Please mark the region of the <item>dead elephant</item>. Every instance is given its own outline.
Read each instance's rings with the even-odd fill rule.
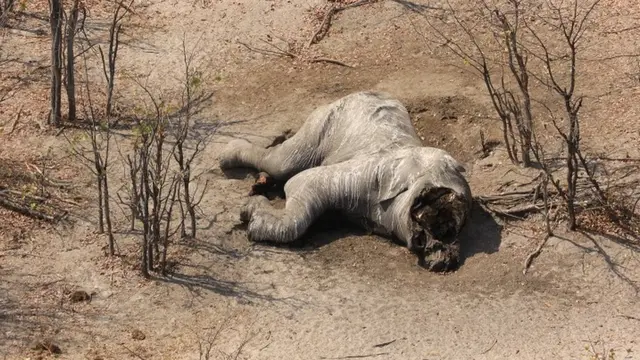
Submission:
[[[458,235],[470,212],[472,200],[470,188],[462,173],[464,169],[451,155],[440,149],[423,146],[410,121],[409,114],[403,105],[386,94],[375,92],[358,92],[350,95],[315,110],[295,135],[278,145],[268,148],[258,147],[245,140],[232,140],[221,154],[220,168],[249,167],[263,172],[262,181],[273,180],[285,183],[286,205],[284,209],[275,209],[263,195],[252,196],[241,211],[241,219],[248,224],[249,240],[288,243],[300,238],[314,221],[324,212],[330,209],[337,210],[361,224],[370,224],[374,232],[384,236],[395,237],[418,255],[420,264],[433,271],[446,271],[457,267],[460,252]]]

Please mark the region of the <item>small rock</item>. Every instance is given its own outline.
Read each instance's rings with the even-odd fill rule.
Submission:
[[[74,303],[85,301],[91,301],[92,296],[85,291],[80,290],[76,290],[70,294],[70,300],[73,304]]]
[[[145,334],[141,331],[137,329],[135,330],[133,330],[131,334],[132,338],[132,339],[142,341],[140,340],[144,340],[146,338]]]

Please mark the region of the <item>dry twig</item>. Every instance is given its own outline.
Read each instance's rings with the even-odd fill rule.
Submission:
[[[485,354],[489,352],[489,351],[493,349],[493,348],[497,343],[497,339],[494,339],[494,340],[490,346],[490,347],[485,350],[482,352],[481,353],[481,354]]]
[[[272,44],[262,40],[264,42],[275,49],[275,50],[264,48],[255,47],[243,42],[237,42],[246,48],[250,51],[269,56],[287,57],[293,59],[304,61],[307,61],[311,63],[327,63],[341,66],[351,68],[355,67],[338,60],[330,58],[322,57],[315,57],[308,59],[302,56],[293,53],[287,50],[282,49]]]
[[[374,3],[379,0],[361,0],[353,3],[338,7],[336,5],[332,5],[326,13],[320,26],[316,32],[312,36],[309,40],[307,44],[307,48],[314,44],[319,42],[325,37],[329,30],[333,16],[340,12],[350,8],[353,8]]]
[[[332,360],[351,359],[356,359],[365,358],[376,357],[380,356],[389,355],[389,353],[388,352],[385,352],[381,353],[368,354],[360,355],[352,355],[336,357],[320,357],[320,359]]]
[[[9,133],[8,131],[7,135],[11,135],[15,131],[18,124],[20,120],[22,112],[23,106],[21,106],[15,119],[11,127]]]
[[[51,223],[55,223],[65,218],[69,213],[65,211],[60,214],[51,215],[39,210],[33,206],[23,204],[18,201],[12,200],[10,196],[5,195],[9,192],[2,190],[4,191],[0,191],[0,206],[1,206],[7,209],[35,219],[46,221]]]
[[[526,275],[527,271],[531,264],[532,260],[538,256],[541,253],[542,249],[548,240],[551,236],[552,235],[547,234],[543,239],[538,246],[533,252],[528,255],[524,262],[523,275]]]

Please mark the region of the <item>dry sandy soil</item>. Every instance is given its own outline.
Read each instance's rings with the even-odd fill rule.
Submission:
[[[54,356],[29,349],[34,340],[49,338],[61,348],[60,359],[202,359],[199,349],[211,346],[210,359],[268,359],[586,359],[613,353],[616,359],[640,359],[640,305],[636,296],[640,278],[638,243],[623,244],[613,236],[565,233],[551,239],[526,275],[522,275],[523,261],[542,238],[539,221],[500,222],[478,208],[463,235],[464,262],[458,271],[444,276],[421,271],[405,249],[382,238],[367,235],[332,220],[321,222],[311,230],[304,245],[292,248],[250,245],[243,231],[233,229],[253,177],[226,179],[217,168],[217,154],[230,137],[243,137],[265,145],[285,128],[297,129],[313,108],[355,91],[371,89],[386,90],[407,104],[426,144],[443,147],[467,164],[469,180],[476,195],[496,193],[506,182],[525,183],[532,173],[511,166],[501,145],[483,160],[478,157],[480,128],[493,140],[500,140],[499,128],[478,78],[433,56],[415,29],[425,25],[402,2],[387,0],[341,12],[334,20],[327,37],[307,51],[310,56],[323,56],[341,60],[355,68],[256,54],[237,42],[262,47],[267,36],[280,46],[284,38],[294,49],[306,43],[321,21],[313,12],[328,7],[326,0],[259,0],[252,1],[206,0],[189,2],[148,0],[136,5],[120,56],[120,69],[128,74],[148,74],[151,87],[159,93],[173,89],[179,84],[182,38],[191,46],[199,40],[197,60],[215,97],[201,115],[203,121],[223,123],[199,164],[211,186],[203,201],[198,240],[184,240],[173,247],[174,272],[167,278],[145,280],[137,274],[137,235],[117,232],[121,257],[105,257],[105,238],[96,234],[90,173],[67,157],[68,142],[46,127],[48,67],[47,22],[25,15],[3,33],[1,55],[17,59],[2,70],[2,86],[16,83],[14,96],[1,105],[0,181],[7,181],[9,169],[26,169],[25,162],[50,167],[50,176],[79,185],[64,195],[79,205],[66,204],[74,216],[73,224],[53,226],[0,210],[0,359],[50,358]],[[581,74],[581,91],[586,94],[583,131],[588,152],[617,157],[637,157],[640,140],[638,62],[625,56],[604,63],[592,60],[599,56],[638,53],[637,32],[630,31],[608,36],[591,48]],[[604,1],[598,22],[605,30],[633,26],[638,16],[632,2]],[[107,4],[87,2],[92,11],[86,25],[97,41],[105,41]],[[68,292],[79,289],[94,293],[91,302],[69,303]],[[28,2],[24,13],[46,17],[46,4]],[[121,104],[135,98],[133,88],[123,85],[117,90]],[[115,209],[117,229],[127,228],[119,208]],[[22,115],[12,134],[8,132],[21,105]],[[114,169],[114,178],[121,176],[121,168]]]

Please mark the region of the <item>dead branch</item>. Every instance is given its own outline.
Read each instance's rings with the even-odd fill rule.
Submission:
[[[548,185],[550,178],[547,173],[543,173],[543,180],[541,184],[543,195],[544,208],[545,224],[546,234],[544,238],[540,243],[534,252],[530,253],[525,260],[523,270],[523,275],[527,275],[526,274],[534,258],[536,258],[541,253],[542,249],[550,237],[553,236],[553,232],[551,228],[550,217],[550,208],[548,190]]]
[[[34,206],[30,205],[32,204],[26,205],[21,203],[13,200],[8,196],[4,195],[8,192],[4,190],[0,192],[0,206],[28,217],[52,223],[56,223],[61,220],[65,218],[69,213],[65,211],[60,214],[51,215],[39,210]]]
[[[328,63],[350,68],[354,68],[354,66],[345,63],[334,59],[321,57],[317,57],[319,58],[313,58],[309,61],[313,63]]]
[[[53,198],[54,198],[59,201],[65,203],[75,206],[81,206],[81,204],[77,202],[67,199],[65,199],[59,196],[55,195],[49,195]]]
[[[491,345],[485,350],[481,352],[481,354],[485,354],[492,350],[497,343],[498,342],[497,339],[494,339]]]
[[[289,57],[294,59],[298,57],[298,56],[290,52],[279,49],[277,51],[261,48],[254,47],[240,41],[238,41],[239,44],[243,46],[249,50],[253,52],[259,53],[263,55],[278,56],[285,57]]]
[[[543,239],[538,246],[533,252],[528,255],[524,262],[523,275],[527,275],[526,274],[531,264],[532,260],[538,256],[541,253],[542,249],[548,240],[551,236],[547,234]]]
[[[502,217],[502,216],[517,219],[521,219],[529,214],[541,212],[542,209],[539,205],[533,204],[511,207],[512,208],[501,208],[492,206],[485,203],[480,203],[484,208],[490,212]]]
[[[33,200],[40,202],[44,202],[53,197],[55,200],[76,206],[80,206],[80,204],[76,202],[71,200],[65,199],[59,196],[48,193],[46,197],[29,194],[25,194],[25,193],[10,189],[1,189],[0,194],[11,194],[21,198]]]
[[[389,341],[373,345],[374,348],[380,348],[385,347],[394,343],[398,340],[396,339]]]
[[[636,158],[612,158],[608,157],[598,156],[599,157],[595,157],[595,159],[604,161],[619,162],[625,162],[640,163],[640,159]]]
[[[137,353],[132,350],[124,345],[125,344],[120,344],[125,350],[135,357],[141,360],[147,360],[144,357]]]
[[[621,317],[631,320],[640,321],[640,318],[638,317],[622,314],[620,314],[616,316]]]
[[[16,118],[12,124],[12,125],[9,132],[8,131],[7,135],[11,135],[15,131],[18,124],[20,120],[22,112],[23,106],[21,106],[16,117]]]
[[[37,165],[28,163],[25,163],[26,167],[36,172],[37,172],[42,181],[46,182],[51,186],[53,186],[62,189],[66,189],[72,186],[73,186],[73,182],[69,181],[57,181],[50,178],[46,176],[42,169],[40,169]]]
[[[317,30],[312,36],[309,40],[306,46],[307,48],[316,43],[320,42],[326,35],[331,27],[331,23],[333,16],[340,12],[348,9],[370,4],[377,2],[379,0],[361,0],[350,4],[338,7],[336,5],[332,5],[326,13],[320,26]]]
[[[389,353],[387,352],[381,352],[383,353],[378,353],[359,355],[353,355],[334,357],[327,357],[321,356],[320,359],[332,360],[351,359],[355,359],[368,358],[389,355]]]
[[[307,44],[308,48],[316,42],[319,41],[324,37],[328,30],[331,18],[337,11],[335,5],[332,5],[329,9],[325,15],[321,24],[317,31],[312,35]]]
[[[322,57],[316,57],[308,59],[299,55],[293,53],[289,51],[282,49],[278,47],[273,44],[263,41],[276,50],[264,48],[255,47],[243,42],[238,41],[238,43],[246,48],[250,51],[258,53],[264,55],[268,56],[287,57],[293,59],[304,61],[307,61],[311,63],[327,63],[341,66],[351,68],[355,67],[338,60],[330,58]]]
[[[559,208],[562,204],[562,197],[551,200],[550,195],[556,197],[560,194],[557,190],[550,194],[548,188],[549,177],[544,173],[526,184],[534,184],[530,190],[524,190],[505,192],[498,194],[483,195],[475,196],[475,199],[484,209],[497,216],[521,220],[523,218],[531,214],[544,212],[546,220],[551,208]]]

